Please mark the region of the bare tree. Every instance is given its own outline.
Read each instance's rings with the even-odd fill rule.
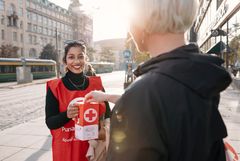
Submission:
[[[0,57],[7,58],[17,58],[19,57],[18,54],[19,47],[15,46],[14,46],[11,44],[5,44],[7,45],[2,44],[0,48]]]

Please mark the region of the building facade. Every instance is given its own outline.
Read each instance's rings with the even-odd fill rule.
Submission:
[[[240,0],[202,0],[198,15],[197,20],[195,24],[195,31],[197,32],[198,38],[197,42],[203,52],[211,54],[215,54],[225,59],[226,64],[225,64],[228,69],[228,66],[237,61],[240,54],[239,48],[233,45],[235,43],[240,43],[240,39],[237,38],[240,36]],[[229,60],[231,57],[233,60]]]
[[[43,48],[46,44],[51,44],[57,48],[61,58],[63,53],[64,43],[65,40],[82,39],[86,41],[90,45],[92,44],[93,30],[92,24],[93,25],[91,17],[83,14],[78,14],[77,17],[73,17],[74,13],[70,11],[60,7],[52,3],[47,0],[0,0],[0,28],[1,34],[0,41],[0,45],[5,44],[11,44],[19,48],[18,53],[18,57],[34,58],[38,58]],[[72,25],[77,22],[80,25]],[[80,35],[77,37],[74,35]],[[81,27],[81,30],[78,29]]]

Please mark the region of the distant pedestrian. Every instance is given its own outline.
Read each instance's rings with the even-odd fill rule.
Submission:
[[[107,100],[116,102],[111,119],[111,127],[110,142],[107,161],[226,161],[223,140],[227,135],[226,128],[219,112],[218,107],[220,96],[220,92],[227,88],[231,82],[231,78],[229,74],[221,65],[224,61],[220,58],[201,54],[198,47],[193,44],[186,44],[184,37],[184,33],[191,27],[196,15],[198,7],[198,0],[130,0],[133,4],[133,15],[131,21],[130,32],[138,49],[141,51],[149,52],[151,59],[140,65],[134,73],[138,78],[130,85],[122,96],[106,94],[96,91],[87,94],[85,98],[91,101],[102,101]]]
[[[88,64],[87,67],[86,74],[85,72],[86,76],[96,76],[95,70],[93,68],[91,64]]]
[[[63,61],[66,66],[67,73],[63,78],[59,79],[52,80],[47,82],[47,86],[46,105],[45,109],[46,113],[46,123],[51,132],[52,136],[52,149],[53,161],[81,161],[96,160],[98,161],[104,159],[106,152],[106,142],[105,142],[109,124],[110,110],[109,104],[105,101],[106,111],[104,116],[104,120],[100,120],[100,125],[99,136],[98,140],[86,141],[81,141],[76,139],[75,136],[74,122],[73,119],[78,116],[78,108],[79,104],[77,102],[78,99],[85,96],[85,94],[96,89],[101,91],[104,90],[101,81],[100,77],[86,77],[83,73],[84,66],[86,62],[85,60],[86,56],[86,46],[80,41],[76,41],[75,40],[67,42],[63,59]],[[105,147],[98,148],[100,145]]]
[[[132,69],[133,71],[132,66],[131,64],[128,64],[127,75],[127,82],[132,82],[133,80],[134,75],[133,77],[133,73]]]

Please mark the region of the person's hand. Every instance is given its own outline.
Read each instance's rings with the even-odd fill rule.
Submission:
[[[69,104],[69,105],[67,109],[67,117],[70,118],[74,118],[78,116],[79,109],[79,105],[81,104],[78,103],[72,103],[74,104]]]
[[[107,101],[107,94],[103,93],[105,92],[99,91],[93,91],[89,92],[86,96],[85,94],[85,102],[102,102]]]
[[[98,139],[101,140],[105,141],[106,139],[106,131],[104,127],[104,122],[102,119],[100,122],[100,128],[98,136]]]

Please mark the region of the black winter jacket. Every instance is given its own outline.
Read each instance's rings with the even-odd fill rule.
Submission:
[[[221,65],[224,61],[217,57],[200,54],[197,46],[191,44],[176,49],[170,52],[151,59],[138,67],[135,73],[138,77],[128,88],[116,104],[114,108],[111,120],[111,135],[107,161],[225,161],[224,145],[222,139],[227,136],[226,128],[219,112],[218,107],[220,92],[227,88],[231,82],[231,77]]]

